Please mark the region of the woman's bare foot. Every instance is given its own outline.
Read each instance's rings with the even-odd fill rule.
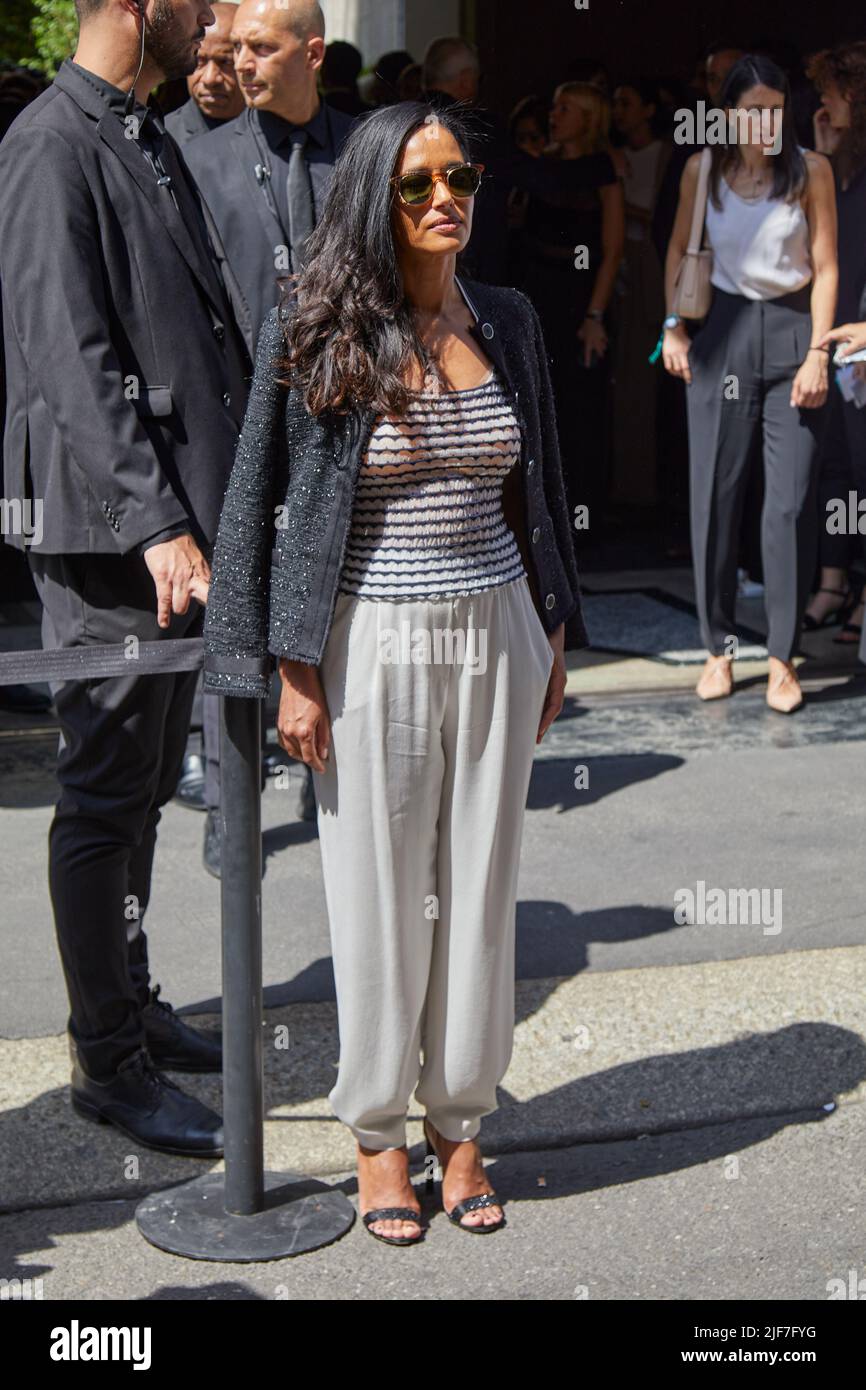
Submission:
[[[443,1174],[442,1185],[442,1200],[446,1211],[452,1211],[455,1205],[469,1197],[493,1192],[485,1173],[478,1144],[475,1140],[453,1141],[444,1138],[427,1117],[425,1124],[434,1143]],[[502,1208],[497,1204],[464,1214],[460,1221],[461,1225],[472,1226],[497,1224],[503,1217]]]
[[[358,1145],[357,1159],[358,1175],[359,1209],[362,1217],[371,1210],[386,1207],[408,1207],[420,1211],[417,1197],[410,1180],[408,1151],[405,1145],[397,1149],[377,1150]],[[388,1218],[373,1222],[370,1229],[388,1237],[416,1238],[420,1233],[420,1222],[397,1218]]]
[[[778,712],[791,713],[803,704],[803,695],[795,668],[791,662],[785,662],[777,658],[769,657],[768,683],[766,699],[769,706]]]
[[[722,698],[731,695],[733,689],[732,658],[721,655],[709,655],[696,688],[696,694],[704,701]]]

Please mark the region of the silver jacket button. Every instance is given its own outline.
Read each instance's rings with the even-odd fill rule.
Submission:
[[[531,471],[534,467],[535,462],[534,459],[530,458],[527,464],[527,471]]]
[[[535,527],[532,532],[532,540],[534,544],[539,540],[541,532],[539,527]]]
[[[486,322],[481,326],[481,332],[485,339],[489,340],[493,338],[494,334],[493,326],[490,323]]]
[[[552,592],[546,596],[545,602],[545,606],[548,610],[552,609],[555,604],[555,596]]]

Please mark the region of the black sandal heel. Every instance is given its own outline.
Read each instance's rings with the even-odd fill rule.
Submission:
[[[802,626],[804,630],[810,632],[817,631],[825,627],[831,627],[842,621],[849,606],[851,595],[850,589],[846,591],[821,586],[814,592],[833,594],[840,597],[843,601],[837,608],[829,610],[821,620],[817,620],[807,613],[803,615]]]
[[[464,1225],[461,1218],[470,1212],[482,1208],[496,1205],[502,1207],[504,1204],[494,1191],[469,1197],[455,1204],[449,1212],[443,1205],[443,1209],[450,1220],[461,1229],[471,1233],[491,1233],[500,1229],[507,1224],[504,1213],[498,1222],[488,1224]],[[441,1162],[427,1130],[426,1116],[423,1122],[426,1145],[425,1163],[426,1173],[426,1190],[428,1194],[432,1193],[434,1186],[434,1171],[437,1166],[441,1169]],[[432,1157],[434,1164],[428,1163]]]

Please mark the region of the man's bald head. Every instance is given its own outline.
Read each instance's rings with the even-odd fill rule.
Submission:
[[[321,6],[314,0],[241,0],[240,4],[226,7],[234,11],[233,17],[239,23],[255,18],[287,29],[298,39],[302,41],[310,37],[325,38],[325,21]]]
[[[242,0],[236,8],[232,30],[235,69],[246,104],[259,110],[267,110],[295,124],[305,124],[317,111],[320,103],[317,89],[318,75],[325,53],[325,23],[320,5],[313,0]]]
[[[209,26],[206,32],[211,35],[217,34],[221,37],[228,37],[239,5],[229,0],[210,0],[210,7],[214,13],[215,21],[213,25]]]

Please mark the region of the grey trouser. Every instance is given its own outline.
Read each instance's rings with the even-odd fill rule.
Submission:
[[[817,451],[825,411],[790,407],[792,381],[810,346],[810,286],[802,290],[773,300],[752,300],[716,289],[708,318],[692,342],[690,356],[692,382],[687,391],[690,455],[692,544],[697,604],[703,641],[712,654],[724,654],[728,637],[736,633],[735,616],[738,538],[748,480],[749,457],[755,433],[762,430],[765,497],[761,528],[761,547],[770,656],[789,661],[794,650],[814,570],[817,542]]]
[[[442,1136],[458,1142],[476,1137],[482,1116],[497,1109],[496,1089],[509,1064],[513,1042],[516,893],[523,818],[537,734],[554,655],[524,578],[478,594],[434,601],[378,601],[339,594],[320,671],[332,724],[331,750],[325,774],[314,773],[319,831],[337,993],[340,1051],[338,1078],[328,1098],[334,1111],[366,1148],[402,1147],[412,1090]],[[465,660],[435,645],[435,634],[466,634]],[[421,660],[425,633],[434,637],[429,661]],[[383,645],[394,633],[395,648]]]

